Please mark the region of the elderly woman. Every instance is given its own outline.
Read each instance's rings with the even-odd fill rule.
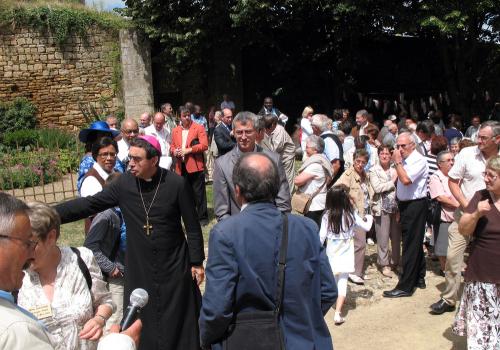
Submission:
[[[368,171],[371,167],[379,162],[377,150],[375,147],[370,145],[368,141],[369,137],[365,135],[361,136],[354,137],[354,146],[344,153],[345,169],[346,169],[352,166],[355,152],[360,149],[364,149],[367,153],[369,158],[368,157],[368,162],[365,168],[365,171]]]
[[[391,165],[392,147],[383,145],[378,150],[379,164],[374,165],[369,172],[370,190],[371,210],[375,220],[375,229],[377,240],[378,263],[384,276],[392,278],[394,275],[390,266],[397,268],[400,260],[401,229],[396,217],[398,209],[397,206],[395,182],[397,178],[397,174],[395,170]],[[391,241],[391,254],[389,250],[389,238]]]
[[[349,189],[349,193],[358,214],[362,219],[370,212],[369,202],[369,183],[368,178],[365,172],[365,168],[368,163],[369,157],[368,152],[364,149],[358,149],[354,154],[353,161],[353,165],[349,167],[335,183],[334,186],[343,185]],[[366,231],[362,230],[355,230],[354,240],[355,258],[355,273],[349,275],[349,279],[354,283],[359,284],[364,284],[364,261],[366,246]]]
[[[456,316],[452,329],[454,333],[462,336],[467,335],[468,349],[498,349],[500,342],[500,292],[500,156],[496,156],[488,160],[484,174],[486,189],[476,192],[468,204],[459,222],[459,230],[462,235],[474,236],[470,246],[470,254],[464,277],[465,283],[459,310]]]
[[[449,148],[453,155],[454,156],[455,156],[459,153],[460,149],[460,145],[459,145],[461,138],[457,137],[453,137],[449,142]]]
[[[54,209],[42,203],[34,202],[27,205],[31,208],[30,219],[34,236],[39,240],[34,253],[35,258],[23,279],[23,284],[18,296],[18,304],[31,312],[42,322],[53,337],[56,350],[73,350],[80,349],[91,350],[97,348],[97,341],[101,336],[107,320],[111,315],[114,309],[114,305],[100,270],[91,251],[83,247],[78,248],[60,247],[56,244],[60,233],[60,220]]]
[[[324,141],[321,137],[314,135],[307,137],[305,149],[308,156],[298,171],[298,173],[294,180],[294,184],[298,187],[298,191],[308,194],[313,195],[309,209],[305,216],[310,218],[316,222],[320,226],[323,212],[325,208],[325,203],[328,184],[331,180],[333,175],[331,164],[323,153],[325,145]]]
[[[431,199],[439,202],[441,208],[439,218],[433,223],[434,241],[434,253],[439,259],[441,271],[444,271],[445,267],[448,243],[448,229],[454,219],[453,216],[454,211],[459,207],[459,203],[452,194],[448,185],[448,173],[454,163],[454,159],[453,154],[449,151],[442,151],[437,156],[437,162],[438,170],[430,176],[429,185],[429,191]]]
[[[302,114],[302,118],[300,122],[301,134],[301,146],[303,158],[301,159],[304,160],[307,158],[306,146],[306,142],[307,138],[313,134],[313,132],[311,124],[311,119],[314,113],[314,109],[310,106],[306,106],[303,111]]]

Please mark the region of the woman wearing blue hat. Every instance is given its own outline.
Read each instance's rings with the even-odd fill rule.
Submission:
[[[103,137],[108,136],[114,138],[119,135],[119,131],[110,129],[107,123],[103,121],[96,121],[91,124],[89,128],[82,129],[79,134],[79,140],[85,144],[85,154],[82,159],[79,167],[77,183],[77,189],[80,194],[81,187],[85,174],[93,167],[95,160],[93,159],[91,151],[92,145]],[[124,164],[117,159],[114,170],[123,173],[125,170]]]

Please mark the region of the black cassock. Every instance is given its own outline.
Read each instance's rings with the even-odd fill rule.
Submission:
[[[77,199],[57,205],[56,209],[64,223],[81,219],[115,206],[120,206],[127,228],[127,238],[124,307],[128,306],[130,293],[136,288],[144,288],[149,294],[149,301],[141,314],[143,325],[139,349],[150,350],[164,350],[176,349],[181,350],[199,349],[199,339],[198,320],[201,303],[201,294],[191,275],[191,265],[201,265],[205,257],[202,232],[197,216],[191,187],[183,178],[172,172],[161,168],[150,181],[139,179],[128,173],[124,174],[96,195]],[[149,214],[149,222],[152,227],[150,235],[146,234],[146,215],[139,191],[140,184],[145,205],[148,210],[161,176],[161,183]],[[186,231],[185,236],[181,223],[182,218]]]

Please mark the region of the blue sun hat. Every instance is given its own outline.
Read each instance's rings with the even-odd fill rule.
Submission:
[[[79,134],[79,140],[84,143],[86,143],[90,134],[94,133],[99,132],[107,133],[113,138],[119,135],[121,133],[117,130],[113,130],[109,128],[108,124],[104,121],[96,121],[91,124],[89,128],[85,129],[82,129]]]

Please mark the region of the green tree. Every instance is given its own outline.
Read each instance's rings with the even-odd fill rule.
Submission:
[[[200,0],[194,1],[126,0],[125,14],[133,18],[149,37],[161,44],[162,59],[173,74],[178,74],[196,66],[204,67],[201,71],[208,71],[216,62],[214,52],[225,51],[228,60],[252,47],[267,48],[276,54],[277,60],[267,56],[272,73],[292,72],[306,66],[313,66],[319,71],[318,78],[333,86],[333,90],[339,92],[346,87],[355,85],[353,75],[359,63],[371,59],[359,55],[360,40],[390,40],[391,36],[400,34],[409,35],[425,39],[432,43],[441,62],[452,107],[468,118],[475,108],[473,97],[488,88],[498,86],[492,82],[500,73],[499,48],[499,18],[500,0],[461,1],[441,0],[307,0]]]
[[[437,0],[413,0],[402,2],[400,6],[394,8],[394,32],[413,35],[431,40],[436,42],[436,54],[440,56],[447,89],[453,108],[464,115],[468,120],[472,113],[480,111],[484,106],[478,96],[486,90],[492,91],[496,88],[496,94],[500,93],[498,89],[498,79],[500,72],[500,0],[464,1]]]

